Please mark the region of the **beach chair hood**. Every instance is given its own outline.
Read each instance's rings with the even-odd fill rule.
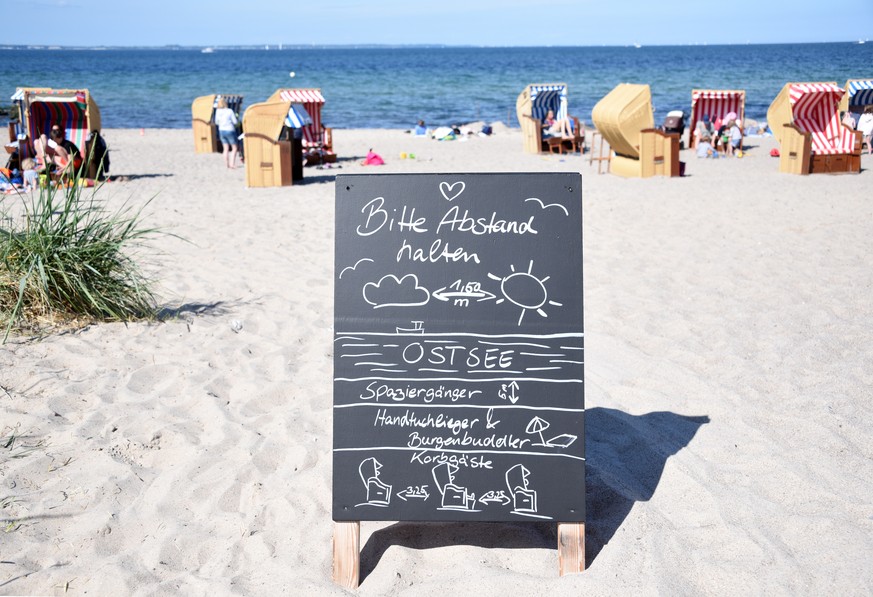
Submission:
[[[839,106],[845,90],[837,86],[835,82],[821,82],[817,83],[787,83],[768,109],[768,122],[777,140],[782,144],[785,133],[785,124],[792,124],[802,131],[811,135],[811,150],[813,154],[828,154],[851,153],[855,143],[854,134],[840,123]]]
[[[18,106],[22,131],[35,140],[40,134],[48,132],[53,124],[59,124],[65,129],[67,138],[80,148],[84,148],[91,132],[102,128],[101,118],[99,108],[87,89],[61,89],[20,87],[16,91],[11,100]]]
[[[841,100],[840,109],[842,111],[862,112],[864,108],[873,104],[873,79],[851,79],[846,82],[845,90],[846,92]]]
[[[724,121],[726,116],[730,114],[736,114],[736,119],[744,120],[745,90],[728,90],[692,89],[691,114],[689,126],[692,136],[698,122],[706,115],[710,116],[712,123],[720,119]]]
[[[649,85],[621,83],[596,104],[592,112],[592,119],[595,126],[616,154],[638,159],[640,155],[639,139],[641,130],[654,128],[654,118]]]
[[[313,145],[323,142],[321,111],[325,101],[320,89],[279,89],[268,98],[267,102],[275,102],[280,101],[289,103],[286,125],[292,128],[298,128],[302,130],[304,144]]]

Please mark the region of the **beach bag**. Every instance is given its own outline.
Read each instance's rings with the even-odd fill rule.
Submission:
[[[370,166],[375,165],[384,165],[384,160],[377,154],[371,151],[369,151],[362,165]]]

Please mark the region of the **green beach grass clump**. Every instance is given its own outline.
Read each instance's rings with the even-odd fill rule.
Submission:
[[[5,326],[4,343],[12,329],[37,329],[47,324],[71,323],[75,325],[99,321],[129,321],[154,319],[158,313],[151,283],[134,260],[145,239],[158,231],[141,226],[141,209],[134,211],[127,206],[110,213],[96,196],[100,187],[86,189],[74,178],[70,186],[42,188],[37,192],[6,196],[7,206],[0,197],[0,321]]]

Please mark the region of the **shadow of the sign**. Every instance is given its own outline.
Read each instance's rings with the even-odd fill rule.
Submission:
[[[643,415],[631,415],[615,409],[598,407],[586,410],[586,562],[590,565],[622,524],[635,502],[649,500],[654,493],[668,458],[689,444],[700,427],[710,421],[709,416],[687,416],[669,412],[654,412]],[[555,523],[532,522],[504,523],[474,522],[430,523],[400,522],[374,532],[362,548],[360,578],[362,583],[373,570],[389,547],[398,546],[415,549],[426,549],[457,545],[467,545],[486,548],[557,549],[557,527]]]
[[[710,422],[709,416],[687,416],[665,411],[653,412],[642,415],[632,415],[618,410],[606,408],[593,408],[586,411],[586,562],[593,562],[604,546],[610,541],[629,513],[635,502],[647,501],[653,496],[668,458],[687,446],[701,426]]]

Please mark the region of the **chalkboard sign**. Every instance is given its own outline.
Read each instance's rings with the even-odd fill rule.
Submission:
[[[333,520],[492,521],[551,520],[558,522],[585,522],[581,175],[572,173],[534,173],[530,174],[432,174],[340,175],[336,179],[334,370]]]

